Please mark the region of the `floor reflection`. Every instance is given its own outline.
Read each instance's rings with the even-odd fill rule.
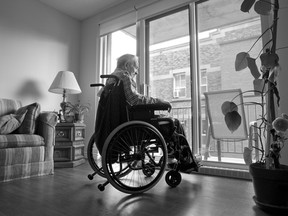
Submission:
[[[191,215],[191,208],[193,208],[193,204],[197,197],[198,192],[202,189],[202,185],[198,183],[192,184],[186,180],[182,180],[181,187],[171,188],[167,185],[165,187],[163,186],[157,188],[157,184],[152,190],[151,188],[151,193],[147,192],[143,194],[133,195],[129,195],[122,198],[115,206],[113,211],[117,216],[154,215],[160,216],[177,215],[187,215],[193,216],[193,214]]]

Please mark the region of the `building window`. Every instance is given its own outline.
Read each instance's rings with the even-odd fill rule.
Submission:
[[[182,98],[186,97],[186,79],[185,72],[182,73],[174,74],[173,79],[174,77],[174,81],[173,96],[175,98]]]

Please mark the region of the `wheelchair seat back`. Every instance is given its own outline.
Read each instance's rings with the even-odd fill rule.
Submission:
[[[105,86],[101,94],[99,102],[96,116],[95,133],[95,141],[100,154],[102,153],[102,149],[106,139],[111,132],[118,126],[123,123],[128,121],[128,118],[126,110],[126,99],[124,93],[123,87],[123,83],[118,81],[118,82]]]

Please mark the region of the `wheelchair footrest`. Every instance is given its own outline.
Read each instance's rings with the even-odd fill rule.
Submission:
[[[192,162],[192,163],[181,164],[177,165],[179,166],[178,168],[180,172],[186,173],[190,173],[194,171],[198,172],[199,167],[198,166],[196,163]]]
[[[201,163],[200,165],[201,159],[202,161],[200,154],[199,156],[195,156],[193,157],[193,161],[191,162],[180,161],[175,158],[171,160],[171,162],[167,164],[168,168],[185,173],[190,173],[194,171],[198,172],[200,167],[201,167]]]

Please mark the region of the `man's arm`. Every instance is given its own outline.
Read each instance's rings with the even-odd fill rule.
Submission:
[[[171,106],[169,102],[161,99],[145,96],[137,92],[136,85],[136,84],[128,75],[124,74],[123,73],[123,77],[121,77],[122,82],[123,81],[125,96],[127,101],[130,105],[149,104],[157,104],[161,103],[168,104]]]

